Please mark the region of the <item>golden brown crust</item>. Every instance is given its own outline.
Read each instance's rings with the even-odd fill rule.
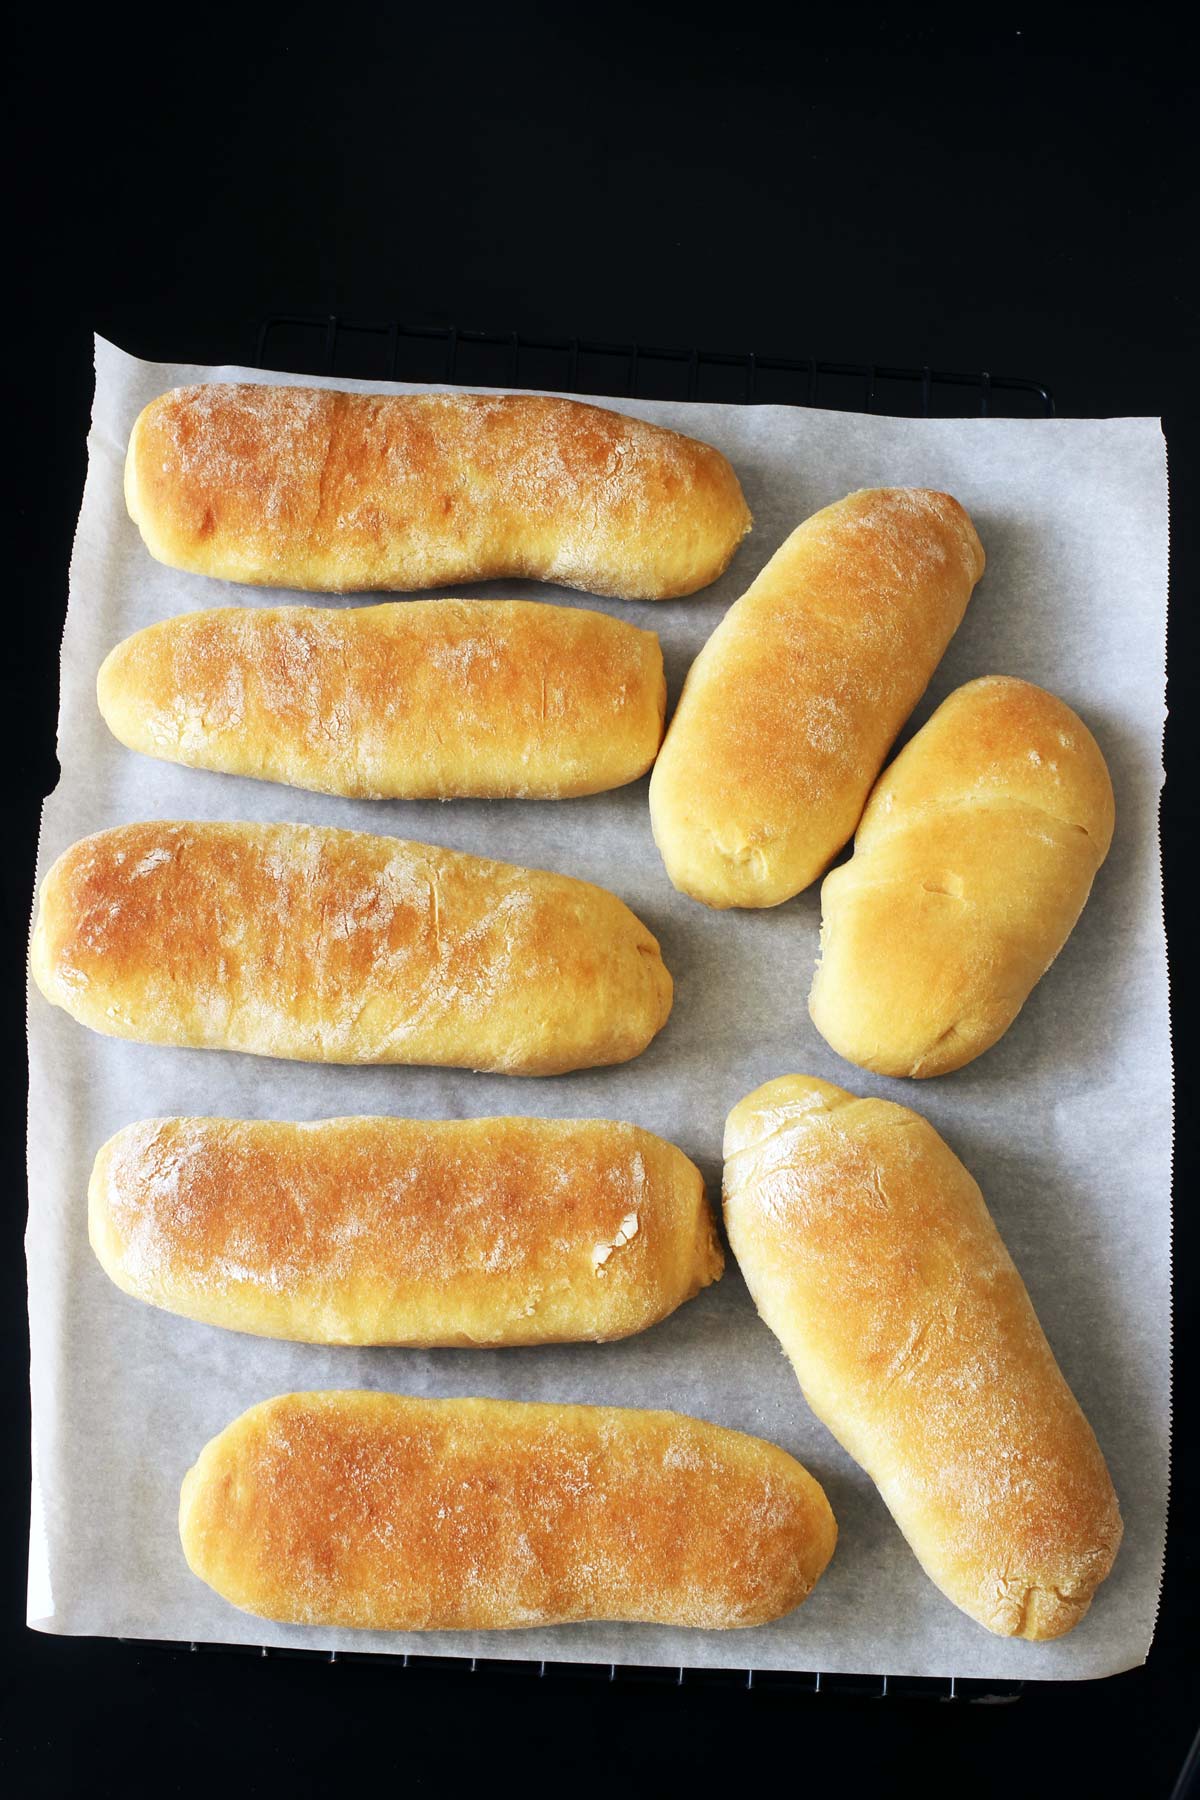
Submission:
[[[830,873],[822,887],[822,952],[809,1000],[812,1019],[831,1046],[850,1061],[882,1074],[926,1078],[960,1068],[990,1047],[1005,1032],[1070,935],[1110,846],[1114,820],[1112,787],[1103,756],[1084,724],[1060,699],[1028,683],[1002,676],[971,681],[949,697],[880,778],[862,818],[852,859]]]
[[[32,973],[45,996],[97,1031],[144,1042],[236,1050],[300,1060],[341,1063],[429,1063],[517,1074],[550,1074],[627,1060],[644,1049],[670,1013],[671,982],[652,934],[613,894],[585,882],[392,838],[310,826],[154,821],[121,826],[84,839],[62,855],[46,876],[32,946]]]
[[[1059,1636],[1079,1621],[1114,1560],[1123,1533],[1117,1501],[1100,1449],[1058,1366],[975,1182],[932,1127],[915,1112],[807,1077],[789,1075],[759,1088],[732,1110],[726,1129],[725,1215],[731,1245],[763,1318],[783,1343],[812,1409],[871,1476],[926,1572],[956,1605],[995,1633],[1037,1639]]]
[[[441,600],[338,610],[308,607],[226,608],[175,617],[147,627],[114,648],[99,671],[99,708],[113,733],[129,747],[174,762],[359,798],[570,797],[614,788],[642,776],[654,761],[662,733],[666,691],[657,636],[597,612],[532,603]]]
[[[290,1394],[252,1407],[206,1447],[183,1483],[179,1529],[192,1571],[237,1607],[284,1622],[393,1630],[514,1628],[596,1619],[639,1621],[714,1629],[758,1625],[789,1611],[806,1598],[832,1553],[837,1530],[822,1489],[792,1457],[761,1440],[672,1413],[481,1400],[425,1400],[375,1393]]]
[[[365,1117],[304,1124],[205,1118],[152,1119],[127,1127],[102,1147],[88,1188],[91,1245],[109,1276],[128,1294],[194,1319],[259,1335],[322,1343],[469,1347],[620,1339],[653,1325],[721,1275],[723,1260],[700,1172],[677,1148],[636,1126],[608,1121],[493,1118],[445,1122]]]
[[[722,573],[752,521],[739,485],[725,457],[707,444],[622,414],[559,398],[467,394],[363,395],[289,386],[207,384],[172,390],[146,406],[133,428],[126,466],[126,504],[152,555],[171,566],[244,583],[325,591],[410,590],[519,575],[625,599],[678,598],[709,584]]]
[[[961,618],[985,561],[970,517],[950,495],[900,488],[859,491],[815,514],[794,531],[718,627],[693,664],[652,776],[650,796],[654,834],[674,886],[712,907],[765,907],[780,904],[811,884],[849,838],[889,746],[928,683]]]

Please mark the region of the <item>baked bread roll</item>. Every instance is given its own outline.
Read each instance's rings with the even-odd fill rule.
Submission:
[[[726,459],[709,445],[627,415],[559,397],[449,393],[367,395],[291,386],[212,384],[175,388],[142,410],[131,435],[124,480],[128,510],[152,555],[172,567],[248,584],[321,591],[412,590],[503,577],[528,577],[627,600],[687,596],[720,576],[752,521],[738,482]]]
[[[113,734],[128,747],[173,762],[358,798],[571,797],[616,787],[643,776],[657,754],[666,706],[662,656],[656,635],[599,613],[532,603],[443,600],[386,604],[353,610],[227,608],[170,618],[137,633],[112,650],[98,674],[99,707]]]
[[[809,999],[811,1018],[828,1043],[847,1060],[881,1074],[925,1078],[961,1068],[1002,1036],[1070,935],[1110,845],[1115,818],[1108,768],[1091,734],[1069,706],[1026,681],[992,676],[971,682],[950,696],[880,778],[858,828],[853,858],[830,873],[822,887],[821,957]]]
[[[984,555],[970,518],[952,497],[926,489],[862,490],[817,513],[794,531],[714,632],[691,668],[651,779],[650,802],[654,834],[672,882],[682,892],[713,907],[769,907],[788,900],[816,879],[851,836],[890,745],[930,680],[984,569]]]
[[[1023,1285],[970,1174],[924,1118],[896,1104],[852,1095],[819,1079],[789,1075],[758,1088],[730,1113],[725,1134],[725,1215],[731,1245],[760,1313],[788,1353],[810,1407],[871,1477],[928,1576],[966,1614],[1001,1636],[1056,1638],[1077,1624],[1112,1565],[1123,1533],[1118,1505],[1099,1446],[1054,1359]]]
[[[89,1188],[90,1243],[107,1273],[127,1294],[193,1319],[262,1336],[325,1344],[472,1347],[621,1339],[655,1324],[722,1274],[723,1258],[699,1170],[673,1145],[635,1126],[602,1120],[490,1118],[443,1122],[361,1116],[303,1124],[205,1118],[157,1118],[124,1128],[98,1152]]]
[[[392,1630],[505,1629],[592,1620],[626,1620],[714,1629],[758,1625],[788,1612],[805,1600],[832,1554],[837,1529],[822,1489],[796,1460],[760,1439],[668,1412],[476,1399],[427,1400],[370,1392],[288,1394],[253,1407],[205,1447],[183,1484],[179,1530],[191,1570],[237,1607],[282,1622]]]
[[[627,1060],[644,1050],[669,1014],[673,987],[653,936],[616,896],[586,882],[392,838],[301,825],[151,821],[116,827],[82,840],[62,855],[45,877],[32,946],[32,972],[45,997],[100,1033],[149,1043],[236,1050],[304,1061],[340,1063],[425,1063],[523,1075],[546,1075]]]

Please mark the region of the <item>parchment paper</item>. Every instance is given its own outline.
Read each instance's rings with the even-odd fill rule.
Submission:
[[[96,399],[62,655],[59,786],[45,806],[38,875],[81,834],[140,817],[299,820],[398,834],[584,877],[614,888],[659,936],[678,996],[671,1021],[645,1055],[622,1067],[542,1081],[398,1068],[320,1068],[227,1054],[135,1046],[93,1035],[30,991],[30,1267],[34,1447],[29,1624],[53,1632],[608,1662],[1030,1678],[1101,1676],[1139,1663],[1150,1645],[1160,1579],[1168,1467],[1171,1078],[1157,820],[1164,707],[1168,487],[1161,431],[1155,421],[908,421],[773,407],[601,401],[711,440],[732,459],[755,515],[755,529],[721,582],[696,598],[658,605],[609,603],[516,581],[468,591],[606,608],[661,633],[673,703],[686,667],[725,611],[800,519],[858,486],[911,483],[949,489],[971,510],[988,553],[988,571],[911,727],[967,678],[1004,671],[1048,686],[1083,714],[1112,767],[1119,819],[1112,851],[1072,940],[1001,1044],[962,1072],[923,1084],[883,1081],[839,1061],[811,1027],[804,1004],[817,946],[818,888],[767,913],[712,913],[671,889],[651,839],[645,785],[570,802],[356,803],[159,763],[122,749],[104,728],[93,695],[99,661],[129,631],[181,611],[274,597],[162,568],[146,553],[122,503],[122,464],[129,428],[142,405],[167,387],[200,379],[297,380],[257,372],[142,364],[98,340]],[[718,1193],[723,1119],[736,1100],[767,1078],[797,1069],[916,1106],[940,1130],[978,1178],[1067,1376],[1098,1433],[1120,1496],[1127,1529],[1115,1572],[1074,1634],[1046,1646],[995,1638],[960,1614],[925,1578],[870,1483],[808,1412],[791,1371],[731,1264],[723,1281],[648,1334],[620,1344],[490,1352],[325,1349],[264,1341],[186,1322],[126,1298],[103,1275],[86,1242],[85,1193],[93,1153],[112,1132],[138,1117],[176,1113],[308,1119],[331,1114],[604,1116],[634,1121],[681,1145]],[[363,1386],[406,1392],[667,1406],[770,1438],[800,1458],[825,1485],[841,1528],[837,1554],[810,1602],[772,1627],[722,1634],[609,1624],[492,1634],[389,1635],[277,1627],[235,1611],[188,1573],[175,1530],[179,1482],[204,1443],[254,1401],[292,1389]]]

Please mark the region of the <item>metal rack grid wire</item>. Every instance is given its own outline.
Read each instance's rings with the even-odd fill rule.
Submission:
[[[912,417],[1051,417],[1055,401],[1046,385],[1028,378],[987,372],[968,373],[916,366],[844,362],[583,339],[360,320],[334,315],[274,314],[263,321],[256,336],[254,366],[308,374],[469,385],[538,388],[630,398],[682,398],[750,404],[773,403]]]
[[[833,1674],[826,1672],[627,1665],[620,1664],[327,1650],[246,1644],[193,1642],[172,1644],[161,1641],[123,1638],[119,1641],[136,1650],[158,1653],[173,1651],[188,1655],[224,1655],[275,1661],[296,1660],[330,1665],[357,1664],[383,1666],[410,1677],[443,1677],[451,1671],[460,1679],[478,1678],[498,1682],[597,1685],[637,1683],[672,1689],[721,1689],[853,1699],[929,1701],[943,1703],[1004,1705],[1019,1699],[1024,1682],[944,1677],[904,1677],[883,1675]]]
[[[456,327],[355,321],[332,315],[275,314],[265,319],[257,332],[254,366],[305,374],[588,392],[617,397],[723,399],[737,404],[776,403],[922,417],[1053,416],[1054,402],[1045,384],[1023,377],[713,351],[463,330]],[[340,1651],[191,1642],[187,1652],[346,1663],[378,1663],[407,1674],[456,1672],[460,1677],[587,1683],[641,1682],[676,1688],[716,1687],[855,1699],[925,1699],[944,1703],[1005,1704],[1020,1697],[1022,1681],[743,1669],[713,1669]],[[152,1645],[126,1639],[140,1649]]]

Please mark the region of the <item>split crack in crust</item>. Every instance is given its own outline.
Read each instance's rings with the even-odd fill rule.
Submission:
[[[820,955],[809,999],[809,1011],[821,1035],[846,1059],[884,1075],[928,1078],[960,1068],[998,1041],[1062,949],[1080,915],[1113,836],[1112,786],[1100,750],[1082,722],[1062,701],[1027,682],[987,676],[952,693],[884,773],[866,805],[851,859],[829,873],[823,885]]]

